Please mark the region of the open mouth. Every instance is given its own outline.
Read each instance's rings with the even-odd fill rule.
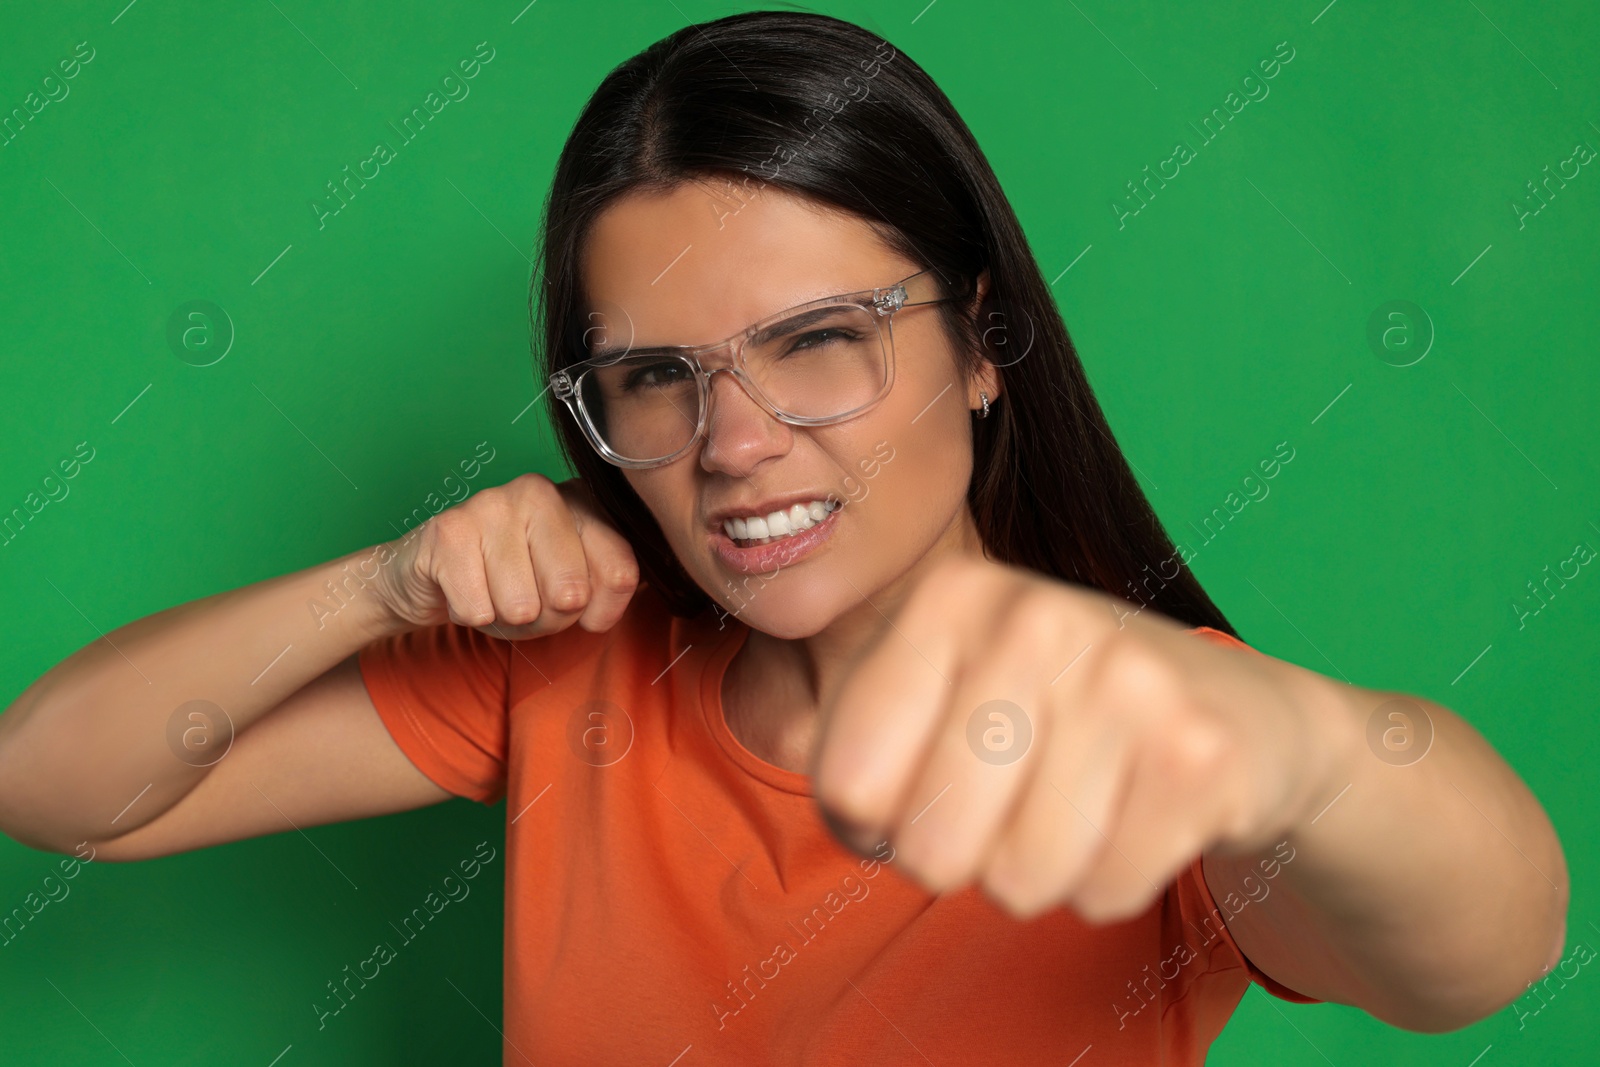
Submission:
[[[745,574],[774,574],[777,570],[795,565],[821,551],[832,538],[842,518],[843,501],[830,494],[827,498],[794,505],[784,511],[779,522],[773,523],[770,516],[753,516],[727,520],[711,533],[711,551],[728,569]],[[772,532],[775,524],[780,532]]]
[[[793,505],[785,511],[776,511],[764,516],[741,517],[724,520],[722,528],[732,542],[740,548],[749,548],[781,541],[798,536],[827,519],[830,514],[842,506],[842,502],[831,497]]]

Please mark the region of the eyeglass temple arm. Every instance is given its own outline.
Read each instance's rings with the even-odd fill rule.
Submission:
[[[933,280],[932,271],[926,269],[910,276],[893,285],[877,291],[880,295],[874,302],[882,315],[903,307],[920,306],[948,301],[953,298],[946,295],[936,295],[921,299],[910,299],[912,289],[927,289]]]

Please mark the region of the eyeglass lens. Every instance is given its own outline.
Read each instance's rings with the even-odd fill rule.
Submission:
[[[859,305],[839,304],[805,312],[767,326],[747,341],[744,349],[745,373],[778,411],[800,418],[829,418],[846,414],[874,400],[887,385],[888,363],[878,314]],[[599,437],[619,456],[630,461],[651,461],[672,455],[690,443],[700,419],[700,392],[693,365],[684,357],[659,350],[630,354],[613,363],[590,369],[578,382],[579,397]]]

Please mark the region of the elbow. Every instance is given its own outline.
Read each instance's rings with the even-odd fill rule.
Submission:
[[[44,807],[29,791],[30,776],[26,773],[25,762],[18,752],[17,732],[27,713],[20,698],[0,714],[0,833],[20,844],[39,851],[57,853],[70,853],[73,846],[61,840],[61,835],[49,832]]]
[[[105,859],[99,852],[101,842],[88,840],[83,835],[73,833],[71,828],[59,825],[59,819],[52,819],[49,806],[16,785],[21,776],[10,773],[6,763],[4,751],[0,748],[0,783],[6,783],[6,787],[0,787],[0,833],[21,845],[42,852],[62,855],[86,862],[94,858]]]
[[[29,818],[25,808],[15,803],[8,797],[0,797],[0,833],[21,845],[42,852],[88,859],[87,853],[94,853],[97,844],[84,840],[70,840],[68,836],[50,832],[36,819]]]
[[[1531,917],[1525,924],[1513,923],[1509,914],[1505,926],[1517,928],[1515,939],[1482,944],[1470,959],[1459,959],[1451,970],[1459,979],[1447,988],[1435,988],[1433,998],[1411,997],[1389,1003],[1387,1010],[1370,1012],[1391,1025],[1420,1033],[1445,1033],[1467,1027],[1511,1007],[1523,1025],[1580,973],[1580,968],[1596,959],[1596,950],[1583,941],[1576,941],[1569,952],[1566,948],[1567,918],[1570,889],[1565,864],[1557,849],[1556,856],[1561,859],[1554,882],[1539,876],[1542,899],[1523,913]]]
[[[4,747],[0,745],[0,833],[20,844],[39,851],[56,853],[71,852],[72,845],[64,846],[58,836],[47,833],[37,817],[37,804],[30,803],[27,797],[19,794],[16,785],[18,778],[9,768]]]
[[[1558,844],[1553,852],[1557,865],[1555,881],[1542,880],[1544,907],[1537,910],[1538,921],[1530,924],[1529,934],[1506,955],[1505,980],[1500,994],[1479,1019],[1512,1005],[1520,1022],[1536,1014],[1569,982],[1578,976],[1582,967],[1596,959],[1595,949],[1582,940],[1575,941],[1568,951],[1567,938],[1570,885],[1564,857]]]
[[[44,761],[27,751],[28,737],[19,733],[20,700],[0,714],[0,834],[28,848],[67,857],[61,863],[118,861],[143,858],[117,843],[123,835],[84,834],[82,821],[74,818],[68,805],[61,803],[63,795],[76,796],[75,783],[63,781],[60,775],[40,768]]]
[[[1547,825],[1548,835],[1535,877],[1529,879],[1531,901],[1522,913],[1529,917],[1521,936],[1504,951],[1506,984],[1492,1011],[1516,1004],[1519,1019],[1537,1012],[1546,1001],[1579,974],[1579,968],[1595,959],[1595,950],[1583,941],[1575,941],[1568,952],[1567,943],[1570,879],[1564,851],[1553,828]]]
[[[117,861],[119,857],[109,854],[108,841],[92,840],[51,827],[49,820],[40,816],[36,806],[0,789],[0,833],[14,841],[31,849],[64,857],[60,862],[64,866],[78,863]]]
[[[142,853],[123,844],[124,835],[108,838],[93,839],[51,826],[49,820],[41,816],[33,806],[0,790],[0,833],[18,843],[34,850],[69,857],[61,862],[125,862],[146,858]]]
[[[100,844],[86,840],[71,841],[66,837],[51,834],[24,820],[16,818],[13,809],[0,800],[0,833],[17,843],[37,851],[71,857],[86,863],[94,859],[106,859],[105,855],[97,855]]]
[[[35,815],[37,804],[31,804],[26,796],[19,794],[17,787],[18,776],[10,768],[5,747],[0,744],[0,833],[20,844],[39,851],[52,852],[70,851],[70,845],[63,849],[58,838],[43,831]]]

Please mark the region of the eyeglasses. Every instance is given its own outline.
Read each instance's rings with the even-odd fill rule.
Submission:
[[[764,410],[780,421],[796,426],[819,426],[843,421],[866,411],[885,396],[893,383],[893,315],[902,308],[943,302],[951,298],[936,295],[935,277],[926,269],[889,286],[818,299],[766,317],[724,341],[702,345],[607,350],[550,374],[549,387],[566,405],[597,452],[612,465],[640,470],[670,463],[699,443],[707,430],[712,374],[726,370]]]

